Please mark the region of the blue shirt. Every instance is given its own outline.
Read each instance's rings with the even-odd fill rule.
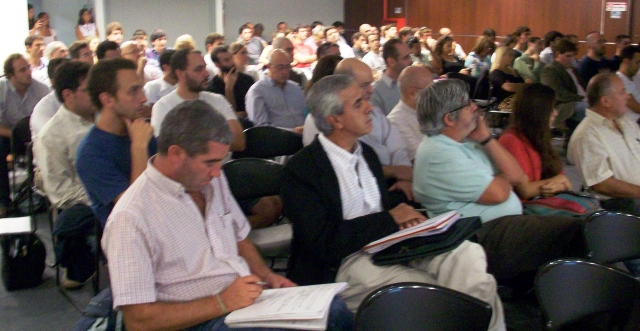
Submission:
[[[389,114],[393,108],[397,105],[400,100],[400,93],[397,82],[392,80],[386,73],[383,73],[377,81],[373,83],[373,87],[374,91],[371,97],[371,103],[382,110],[385,116]]]
[[[272,78],[266,76],[251,86],[247,93],[245,101],[248,118],[253,122],[255,126],[273,126],[287,129],[291,129],[304,124],[304,116],[306,104],[304,94],[298,85],[292,81],[287,81],[283,89],[276,85]]]
[[[517,215],[522,214],[522,205],[515,193],[511,191],[509,197],[505,202],[494,205],[483,205],[476,202],[494,178],[496,171],[491,161],[478,144],[474,142],[458,142],[442,134],[423,139],[418,148],[414,162],[414,179],[413,183],[414,197],[428,210],[429,218],[455,209],[462,217],[479,216],[483,223],[507,215]]]
[[[131,155],[130,148],[131,142],[129,138],[109,133],[98,128],[94,124],[77,148],[76,164],[77,172],[85,187],[91,201],[91,207],[94,213],[104,226],[109,215],[115,204],[113,200],[126,190],[130,186],[131,166]],[[157,150],[156,141],[153,137],[148,146],[149,155],[154,155]]]

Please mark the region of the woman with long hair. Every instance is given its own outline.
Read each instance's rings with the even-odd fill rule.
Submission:
[[[493,95],[497,98],[496,102],[499,103],[519,90],[525,82],[512,67],[513,62],[515,58],[514,50],[506,46],[499,46],[495,52],[495,62],[492,62],[489,77],[490,82],[493,87]]]
[[[464,68],[464,61],[460,60],[454,53],[453,42],[453,38],[450,36],[442,36],[437,40],[431,63],[433,68],[438,75],[444,75],[450,72],[460,73],[462,74],[469,75],[471,69]]]
[[[79,16],[78,23],[75,29],[75,34],[78,40],[83,40],[88,37],[99,36],[98,30],[94,21],[93,15],[89,9],[84,8],[79,11]]]
[[[465,67],[470,69],[470,76],[477,78],[486,71],[488,71],[491,65],[490,54],[492,54],[494,49],[495,49],[495,45],[491,42],[489,38],[485,36],[480,36],[477,40],[472,52],[469,53],[465,61]]]
[[[229,51],[233,56],[234,64],[237,71],[242,72],[252,77],[254,81],[258,81],[259,77],[257,71],[255,70],[253,65],[248,65],[249,61],[248,51],[242,42],[233,42],[229,47]]]
[[[42,12],[37,15],[37,19],[36,24],[34,27],[33,34],[41,36],[43,38],[43,42],[45,47],[50,43],[57,40],[56,32],[50,25],[50,21],[48,13]]]
[[[528,179],[514,188],[520,199],[527,200],[537,196],[551,196],[561,191],[571,190],[572,186],[567,177],[563,174],[561,159],[553,149],[551,143],[552,138],[550,126],[558,112],[553,108],[555,97],[555,91],[549,87],[538,83],[526,83],[516,94],[512,116],[511,125],[501,137],[499,141],[516,159],[526,175]]]
[[[333,74],[335,69],[337,65],[343,58],[339,55],[325,55],[319,59],[314,69],[312,74],[312,78],[307,82],[305,89],[305,93],[318,81],[322,78]]]

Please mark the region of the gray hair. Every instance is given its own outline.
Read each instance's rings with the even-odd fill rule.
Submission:
[[[594,107],[598,105],[600,101],[601,97],[608,95],[613,91],[613,80],[619,77],[614,73],[601,73],[594,76],[589,82],[586,89],[587,97],[588,102],[590,107]]]
[[[220,143],[226,145],[230,145],[233,140],[233,135],[229,126],[224,117],[209,104],[200,100],[192,100],[182,102],[173,108],[166,116],[163,120],[161,126],[161,132],[157,139],[158,153],[166,155],[171,145],[177,145],[184,149],[189,157],[194,157],[195,155],[207,153],[208,149],[207,145],[209,141]]]
[[[461,107],[467,103],[469,99],[468,95],[469,85],[461,80],[451,79],[439,81],[420,91],[417,100],[417,115],[422,133],[429,136],[438,135],[445,125],[443,119],[446,114],[457,108]],[[452,119],[457,119],[458,111],[451,114]]]
[[[307,94],[307,104],[311,114],[319,131],[328,136],[334,129],[327,120],[327,117],[333,115],[341,115],[344,110],[344,106],[339,94],[344,90],[355,84],[357,82],[353,77],[346,75],[339,74],[327,76],[321,79],[313,85]]]

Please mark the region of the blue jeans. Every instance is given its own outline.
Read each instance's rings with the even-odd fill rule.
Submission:
[[[330,306],[329,319],[327,327],[327,330],[338,331],[351,331],[354,327],[354,314],[348,310],[344,302],[339,297],[335,297]],[[185,329],[185,331],[270,331],[268,330],[275,331],[282,330],[284,329],[261,328],[229,328],[224,322],[225,315],[189,328]]]

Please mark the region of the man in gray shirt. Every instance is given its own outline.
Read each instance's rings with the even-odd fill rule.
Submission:
[[[387,67],[379,79],[373,84],[374,92],[371,99],[371,103],[382,110],[387,116],[400,100],[400,94],[397,83],[397,79],[404,68],[411,65],[413,61],[410,55],[410,51],[407,45],[399,39],[394,38],[387,41],[383,48],[383,57]]]
[[[51,91],[46,85],[34,80],[31,75],[31,68],[29,62],[20,54],[16,53],[8,56],[4,63],[3,70],[7,77],[0,79],[0,161],[0,204],[0,217],[5,216],[10,200],[10,190],[9,186],[7,162],[4,161],[10,152],[10,140],[12,128],[23,118],[30,116],[36,104]]]

